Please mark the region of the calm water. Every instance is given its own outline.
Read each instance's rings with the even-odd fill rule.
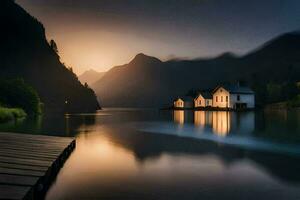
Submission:
[[[46,116],[36,119],[31,119],[21,122],[0,125],[0,130],[39,134],[66,136],[75,136],[77,140],[77,147],[65,164],[46,196],[46,200],[73,199],[223,199],[267,199],[300,200],[300,122],[300,110],[286,111],[270,111],[235,113],[230,112],[178,111],[173,112],[169,111],[122,109],[109,109],[93,114],[88,114],[61,116]]]

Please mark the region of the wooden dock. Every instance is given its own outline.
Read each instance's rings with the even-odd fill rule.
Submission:
[[[10,133],[0,133],[0,199],[8,199],[13,200],[18,199],[42,199],[60,169],[68,157],[74,149],[76,144],[75,140],[72,138],[57,137],[38,135],[33,135]]]

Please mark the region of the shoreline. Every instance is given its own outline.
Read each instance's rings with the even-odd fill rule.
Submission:
[[[189,108],[180,108],[168,107],[166,108],[162,108],[159,110],[171,110],[178,111],[183,110],[183,111],[187,110],[194,111],[220,111],[235,112],[252,111],[257,110],[257,108],[245,109],[237,109],[227,108],[211,107],[205,107]]]
[[[26,112],[22,109],[18,108],[12,108],[0,107],[0,123],[7,123],[5,122],[13,121],[21,119],[28,117],[27,116]]]

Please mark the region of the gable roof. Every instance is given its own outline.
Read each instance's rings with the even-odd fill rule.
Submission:
[[[213,92],[214,93],[221,87],[228,91],[229,93],[236,94],[254,94],[254,91],[249,87],[245,86],[241,86],[238,84],[224,84],[226,85],[221,85],[215,88]]]
[[[175,101],[182,100],[182,101],[184,100],[180,97],[178,97],[172,100]]]

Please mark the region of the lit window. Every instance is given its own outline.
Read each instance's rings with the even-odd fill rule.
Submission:
[[[223,96],[221,96],[221,102],[223,102]]]

